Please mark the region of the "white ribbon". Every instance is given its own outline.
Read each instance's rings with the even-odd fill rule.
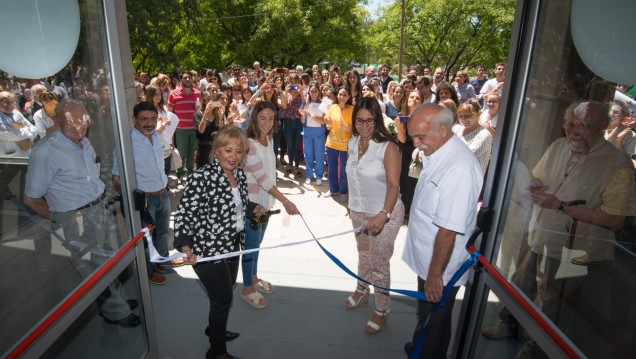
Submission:
[[[267,249],[272,249],[293,246],[340,236],[351,233],[356,233],[362,230],[363,226],[358,227],[347,231],[325,236],[318,238],[299,241],[286,243],[274,246],[257,248],[217,255],[209,257],[197,257],[197,263],[219,260],[256,252]],[[187,257],[184,253],[176,253],[166,257],[159,255],[154,246],[152,240],[149,230],[147,228],[143,228],[144,236],[148,245],[150,260],[153,263],[163,263],[168,262],[174,259]]]

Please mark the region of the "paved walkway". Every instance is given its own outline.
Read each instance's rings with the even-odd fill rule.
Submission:
[[[404,358],[403,344],[410,339],[415,323],[415,300],[399,295],[393,297],[388,325],[377,335],[367,335],[362,328],[373,312],[373,295],[368,304],[354,310],[345,309],[344,302],[355,288],[356,282],[332,262],[314,242],[297,246],[263,251],[259,258],[259,277],[272,282],[277,289],[275,293],[266,296],[270,306],[264,309],[253,308],[240,299],[242,276],[239,272],[228,329],[241,333],[240,337],[228,345],[228,352],[242,358],[299,358],[308,359],[329,357],[334,358]],[[168,284],[161,286],[152,286],[153,303],[161,358],[203,358],[209,346],[203,331],[207,324],[208,304],[206,294],[190,266],[184,266],[168,273]],[[292,176],[287,178],[279,171],[278,188],[297,205],[314,234],[318,237],[351,230],[352,226],[344,205],[325,196],[329,191],[326,181],[322,186],[304,185],[304,178],[297,180]],[[288,216],[283,210],[281,214],[272,216],[262,246],[270,246],[312,238],[299,216]],[[407,226],[403,226],[396,241],[394,254],[391,263],[392,287],[416,290],[416,276],[401,260]],[[339,237],[323,240],[324,245],[346,265],[355,272],[357,268],[357,255],[354,235],[350,233]],[[173,211],[180,196],[180,192],[174,195]],[[278,202],[275,208],[283,208]]]

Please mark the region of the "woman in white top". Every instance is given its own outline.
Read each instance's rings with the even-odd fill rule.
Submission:
[[[275,205],[275,200],[280,200],[288,214],[299,214],[298,210],[295,204],[288,200],[276,187],[276,159],[273,148],[273,135],[277,121],[276,106],[268,101],[260,101],[254,106],[247,132],[249,140],[249,148],[243,169],[247,178],[248,196],[249,200],[247,213],[254,213],[254,219],[259,224],[251,223],[248,217],[245,223],[246,235],[245,250],[259,248],[264,236],[267,225],[268,216],[262,216]],[[258,252],[246,254],[241,257],[244,287],[240,297],[255,308],[264,308],[268,305],[261,293],[273,293],[275,289],[272,284],[266,281],[259,279],[257,274]]]
[[[157,86],[153,85],[146,86],[146,97],[147,101],[152,102],[158,112],[158,118],[156,130],[159,134],[161,139],[164,159],[164,169],[167,176],[169,176],[171,169],[172,147],[172,139],[178,123],[179,119],[174,113],[167,111],[161,89]]]
[[[382,287],[390,288],[390,259],[393,253],[394,243],[404,218],[404,208],[399,195],[399,182],[401,167],[401,158],[397,144],[384,126],[382,113],[378,102],[375,98],[363,97],[357,102],[352,114],[353,124],[353,136],[348,145],[348,159],[346,167],[350,195],[348,202],[353,227],[363,226],[364,230],[356,234],[358,257],[358,275],[368,281]],[[386,323],[389,312],[389,293],[375,287],[375,311],[363,329],[370,334],[378,333]],[[369,285],[359,280],[353,294],[346,299],[345,306],[351,309],[356,308],[362,303],[368,303]]]

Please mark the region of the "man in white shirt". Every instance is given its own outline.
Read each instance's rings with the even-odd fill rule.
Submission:
[[[505,78],[505,63],[497,63],[495,70],[496,77],[487,81],[486,82],[481,89],[480,94],[476,97],[480,100],[491,91],[498,91],[501,95],[503,87]]]
[[[425,293],[427,301],[419,301],[417,309],[417,323],[412,342],[405,345],[405,351],[410,352],[420,336],[427,318],[433,309],[442,298],[443,289],[469,256],[465,246],[476,225],[476,215],[483,176],[479,163],[468,147],[452,133],[453,117],[451,111],[436,104],[427,104],[419,107],[411,116],[407,126],[415,146],[424,151],[423,168],[418,181],[411,209],[407,237],[402,258],[418,276],[418,291]],[[465,273],[454,286],[446,300],[445,306],[431,314],[419,358],[445,358],[451,335],[451,316],[456,294],[460,285],[466,284],[467,276]]]

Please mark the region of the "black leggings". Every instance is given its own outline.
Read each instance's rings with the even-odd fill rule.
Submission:
[[[205,287],[210,301],[209,318],[209,326],[210,334],[209,336],[210,348],[206,354],[206,358],[214,358],[221,356],[227,352],[225,337],[230,306],[233,298],[233,286],[236,282],[239,264],[239,257],[232,257],[229,262],[211,263],[210,262],[198,264],[193,267],[195,272]]]

